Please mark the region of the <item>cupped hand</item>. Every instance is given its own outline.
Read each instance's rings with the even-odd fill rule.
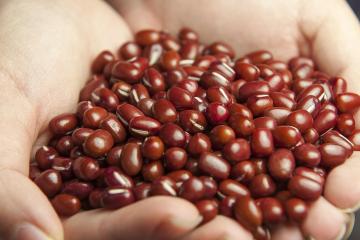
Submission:
[[[0,2],[0,116],[0,157],[0,239],[32,240],[55,239],[170,239],[184,234],[195,227],[201,220],[197,211],[191,204],[179,199],[155,198],[138,203],[119,211],[108,212],[101,210],[83,212],[71,218],[60,220],[46,197],[28,177],[29,163],[32,148],[45,143],[48,137],[46,127],[49,120],[57,114],[74,111],[80,90],[88,78],[91,60],[102,50],[109,49],[115,52],[122,43],[132,37],[127,26],[119,15],[103,1],[80,1],[62,0],[56,1],[38,0],[34,1],[6,0]],[[35,143],[39,135],[40,139]]]
[[[199,33],[201,39],[207,43],[222,40],[233,46],[239,56],[258,49],[267,49],[274,53],[275,58],[286,61],[295,56],[300,55],[312,57],[315,61],[319,69],[333,76],[341,76],[348,80],[348,91],[360,93],[360,84],[358,80],[360,76],[360,24],[346,2],[341,0],[335,0],[327,1],[323,0],[309,1],[304,0],[290,1],[283,0],[269,1],[264,0],[256,1],[239,1],[233,0],[223,1],[209,0],[189,1],[163,1],[159,0],[147,1],[122,1],[112,0],[111,2],[129,24],[134,32],[146,28],[153,28],[164,29],[175,35],[182,26],[189,26]],[[301,229],[295,226],[285,226],[273,231],[273,239],[302,239],[302,235],[311,236],[317,239],[335,239],[344,235],[346,231],[351,231],[353,220],[353,213],[360,205],[360,174],[359,152],[354,152],[351,158],[330,173],[324,191],[324,196],[312,204],[308,216]],[[190,234],[190,239],[196,239],[204,233],[208,233],[204,239],[222,239],[220,235],[227,239],[245,239],[238,236],[239,231],[233,231],[234,226],[221,221],[219,218],[199,228]],[[360,124],[360,117],[358,113],[355,120]]]
[[[356,79],[360,74],[356,67],[360,60],[360,47],[357,43],[360,39],[359,24],[344,1],[337,0],[330,1],[243,1],[200,1],[196,2],[172,1],[123,1],[111,2],[124,18],[124,20],[102,1],[91,1],[84,4],[74,1],[8,1],[0,2],[0,87],[0,110],[1,114],[0,155],[0,236],[6,239],[40,239],[48,236],[54,239],[69,239],[176,239],[182,237],[186,239],[252,239],[251,235],[233,220],[221,216],[194,230],[201,220],[197,211],[192,205],[182,200],[157,197],[148,199],[116,211],[94,210],[80,213],[68,219],[59,219],[46,198],[34,184],[27,178],[31,149],[39,134],[46,140],[46,123],[56,114],[74,110],[80,89],[88,77],[90,61],[103,49],[115,50],[123,42],[131,37],[129,28],[134,31],[144,28],[163,28],[175,33],[181,26],[189,26],[195,29],[207,43],[220,39],[229,42],[240,55],[263,47],[274,52],[276,58],[286,60],[293,56],[301,54],[313,57],[321,70],[333,75],[343,76],[350,81],[349,90],[360,92],[360,84],[356,84]],[[325,196],[312,204],[308,218],[300,229],[296,226],[283,226],[273,232],[274,239],[302,239],[302,233],[320,239],[333,239],[340,235],[350,223],[347,213],[357,207],[360,197],[360,186],[358,186],[360,165],[357,160],[360,154],[354,153],[350,159],[330,173],[325,189]]]

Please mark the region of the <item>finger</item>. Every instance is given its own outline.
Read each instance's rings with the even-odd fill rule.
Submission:
[[[200,240],[204,239],[209,240],[227,240],[234,239],[249,240],[253,239],[251,233],[244,228],[237,222],[229,218],[224,216],[219,215],[211,221],[196,229],[185,237],[184,236],[184,240]]]
[[[356,184],[360,182],[360,162],[359,160],[360,156],[360,152],[354,152],[351,158],[347,159],[345,163],[337,167],[331,171],[327,178],[324,193],[325,198],[339,208],[343,209],[347,212],[356,211],[360,206],[360,184]]]
[[[302,233],[298,225],[289,223],[287,224],[285,224],[278,226],[274,229],[272,229],[271,234],[272,239],[275,240],[303,240],[304,238]]]
[[[4,170],[0,170],[0,204],[1,208],[0,215],[0,238],[22,240],[22,239],[35,240],[63,239],[63,231],[60,221],[49,202],[42,192],[37,187],[34,183],[22,174],[14,170],[2,169]]]
[[[343,213],[338,209],[331,204],[325,199],[322,197],[318,199],[318,200],[311,204],[307,217],[302,225],[302,230],[306,236],[310,236],[316,239],[328,240],[339,239],[344,235],[347,227],[348,221],[347,215]]]
[[[320,69],[332,75],[341,75],[349,80],[349,88],[351,91],[360,92],[360,85],[357,81],[360,76],[360,71],[359,67],[360,61],[360,32],[360,25],[355,15],[350,8],[346,1],[333,0],[330,4],[324,4],[323,1],[312,1],[306,2],[303,12],[301,12],[302,19],[300,25],[306,37],[310,42],[311,46],[308,53],[312,55]]]
[[[166,240],[177,239],[194,228],[200,223],[202,219],[197,210],[191,203],[181,199],[166,197],[152,197],[116,211],[112,211],[98,210],[82,212],[68,219],[64,223],[65,235],[65,239],[70,240],[82,239],[93,240],[97,239],[118,240],[145,240],[149,239],[154,240],[162,239]]]
[[[54,239],[63,239],[63,234],[61,223],[46,197],[42,194],[38,187],[28,179],[29,161],[32,141],[35,136],[34,129],[35,123],[34,110],[27,100],[13,88],[10,84],[12,80],[7,78],[0,78],[9,84],[0,95],[0,102],[11,102],[11,106],[0,103],[0,113],[2,113],[2,118],[0,122],[0,181],[0,238],[9,239],[48,239],[48,236]],[[21,117],[18,116],[21,111]]]

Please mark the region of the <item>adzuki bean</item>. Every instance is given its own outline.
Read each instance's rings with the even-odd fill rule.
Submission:
[[[182,28],[177,37],[161,31],[146,29],[135,34],[134,41],[124,43],[118,50],[119,59],[108,50],[102,51],[94,60],[91,66],[92,76],[81,91],[76,113],[63,113],[50,120],[49,127],[52,137],[48,144],[39,148],[30,167],[30,177],[50,200],[59,216],[68,217],[82,210],[100,208],[117,209],[152,196],[162,195],[183,198],[193,203],[203,217],[202,224],[210,221],[220,214],[233,218],[254,234],[254,239],[270,239],[270,227],[289,221],[301,224],[307,215],[309,203],[318,199],[322,195],[328,172],[346,161],[354,151],[360,150],[360,130],[356,129],[354,113],[360,106],[360,95],[348,92],[346,80],[340,77],[332,77],[318,70],[313,60],[302,56],[295,57],[286,62],[277,60],[267,49],[251,52],[240,58],[235,58],[235,51],[226,42],[215,42],[204,46],[196,32],[189,28]]]

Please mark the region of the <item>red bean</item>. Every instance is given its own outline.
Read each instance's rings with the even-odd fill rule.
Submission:
[[[252,180],[249,186],[249,189],[253,197],[264,197],[272,195],[276,190],[276,185],[272,178],[269,175],[265,174],[258,174],[260,175],[256,175]]]
[[[74,196],[67,194],[60,194],[55,197],[55,198],[51,200],[52,205],[57,213],[61,216],[68,217],[69,217],[79,212],[81,207],[81,203],[80,203],[79,199]]]
[[[318,112],[319,114],[320,107],[320,103],[318,99],[316,97],[312,96],[309,96],[305,97],[300,101],[297,104],[297,110],[305,110],[309,112],[313,117],[317,116]]]
[[[213,148],[218,149],[220,149],[229,142],[234,139],[235,139],[235,133],[233,130],[233,129],[226,125],[218,125],[211,130],[210,134],[210,138]]]
[[[197,42],[199,38],[197,33],[191,29],[186,27],[185,27],[181,29],[180,30],[178,36],[180,40],[185,41],[193,41]]]
[[[176,183],[169,177],[163,176],[153,181],[151,185],[150,195],[154,196],[155,195],[175,196],[177,195],[177,190]]]
[[[312,143],[314,144],[319,138],[319,134],[316,129],[312,128],[309,129],[304,132],[304,133],[303,137],[305,142],[308,143]]]
[[[292,199],[287,200],[285,204],[286,212],[289,218],[293,221],[301,223],[306,217],[307,216],[308,208],[305,202],[302,200],[298,198],[290,198]]]
[[[124,145],[121,156],[120,161],[121,167],[124,172],[128,175],[130,176],[134,176],[138,174],[141,170],[141,169],[143,162],[141,153],[140,148],[136,143],[128,143]]]
[[[247,182],[251,181],[255,175],[255,166],[253,162],[251,161],[242,161],[236,164],[237,165],[232,166],[231,173],[231,177],[235,179],[237,181],[246,183]]]
[[[108,113],[104,108],[100,107],[93,107],[86,110],[83,115],[83,123],[84,127],[93,128],[97,128],[100,126],[101,122],[108,114]]]
[[[47,197],[52,197],[56,195],[61,189],[62,185],[62,181],[61,176],[57,171],[50,169],[48,169],[40,174],[34,181],[37,186],[38,186]]]
[[[115,56],[109,51],[105,50],[106,51],[102,51],[94,60],[91,66],[91,69],[92,73],[96,74],[100,74],[104,72],[103,71],[106,65],[110,62],[114,60],[115,60]]]
[[[119,187],[114,186],[116,187],[110,187],[106,188],[102,194],[101,199],[101,204],[104,208],[111,209],[116,209],[121,208],[134,202],[135,202],[135,197],[132,191],[132,190]]]
[[[47,146],[42,146],[36,151],[35,158],[36,163],[37,161],[38,166],[41,170],[45,170],[50,168],[51,167],[54,160],[58,155],[58,153],[53,147]]]
[[[250,53],[246,55],[250,60],[251,62],[256,64],[261,63],[267,62],[273,59],[273,57],[271,53],[269,51],[265,50],[259,50]]]
[[[98,129],[91,133],[84,142],[83,146],[84,150],[89,156],[94,157],[99,157],[105,155],[112,147],[114,143],[114,141],[112,135],[107,131],[100,129]]]
[[[263,216],[263,219],[264,223],[269,224],[274,224],[279,223],[285,220],[285,211],[280,201],[275,198],[271,197],[266,197],[268,198],[262,198],[258,199],[259,205],[260,208]]]
[[[139,45],[144,46],[150,45],[156,43],[160,41],[160,33],[156,31],[147,29],[137,32],[135,35],[135,40]]]
[[[137,57],[139,57],[141,54],[141,49],[139,45],[133,42],[128,42],[124,44],[123,44],[119,50],[119,55],[120,55],[122,59],[127,60]]]
[[[297,110],[289,114],[286,120],[286,124],[297,128],[302,134],[312,127],[313,123],[313,119],[310,113],[305,110]]]
[[[147,183],[144,182],[139,184],[134,187],[133,191],[135,198],[137,201],[145,199],[149,197],[150,195],[151,184]]]
[[[69,158],[63,157],[55,157],[52,162],[52,164],[51,168],[54,170],[55,170],[60,173],[63,180],[68,180],[72,178],[73,178],[72,168],[73,160]]]
[[[339,77],[335,77],[335,78],[330,79],[330,83],[331,81],[333,86],[333,91],[335,95],[335,96],[346,92],[347,90],[347,83],[344,78]]]
[[[114,112],[115,111],[118,104],[119,104],[119,100],[117,96],[114,92],[107,88],[98,88],[92,92],[91,96],[91,100],[95,105],[100,106],[104,108],[108,111],[110,112]]]
[[[270,117],[259,117],[255,119],[253,121],[256,128],[265,128],[271,130],[271,131],[274,130],[277,125],[277,121],[274,118]]]
[[[234,66],[234,69],[238,77],[245,80],[246,81],[254,81],[258,79],[260,74],[260,71],[255,65],[237,61]]]
[[[248,196],[244,197],[237,198],[237,199],[234,205],[234,214],[236,219],[240,224],[248,229],[252,230],[255,229],[262,224],[263,220],[263,217],[260,208],[256,205],[255,201]]]
[[[74,160],[73,167],[73,171],[75,175],[76,176],[80,179],[87,181],[95,180],[100,174],[100,167],[98,163],[95,159],[87,157],[78,157],[78,158]]]
[[[322,192],[322,188],[321,184],[306,177],[297,175],[290,179],[288,186],[289,191],[296,196],[304,200],[308,200],[311,201],[315,200],[320,197],[320,196]]]
[[[347,152],[347,157],[349,157],[352,155],[353,149],[353,144],[344,136],[337,131],[333,130],[329,130],[331,131],[327,131],[324,135],[323,133],[322,139],[323,143],[331,143],[339,145],[345,148]]]
[[[336,126],[339,131],[344,135],[346,136],[350,136],[353,132],[355,129],[355,120],[352,114],[351,114],[343,113],[345,114],[340,114],[337,119],[337,124]]]
[[[113,67],[111,73],[112,77],[117,79],[122,80],[130,84],[138,83],[142,77],[143,73],[140,69],[133,64],[128,62],[118,61],[113,65]]]
[[[291,112],[289,109],[281,107],[274,107],[274,108],[266,110],[264,113],[264,116],[270,117],[276,120],[277,124],[277,125],[281,125],[285,124],[287,118]]]
[[[255,121],[246,117],[243,117],[241,113],[239,113],[231,115],[228,121],[229,125],[234,131],[237,136],[242,137],[246,137],[250,135],[251,135],[255,128],[255,124],[254,126]]]
[[[253,95],[262,94],[269,94],[270,92],[270,88],[269,84],[265,81],[252,81],[244,84],[239,90],[238,96],[240,101],[244,101],[249,97]]]
[[[80,200],[83,200],[87,198],[93,189],[93,186],[89,183],[85,182],[73,181],[71,182],[65,183],[61,193],[69,194],[76,197]]]
[[[355,130],[352,135],[348,138],[351,142],[353,145],[353,150],[358,151],[360,150],[360,130]]]
[[[275,144],[280,147],[290,148],[296,146],[302,139],[301,135],[298,129],[292,126],[277,126],[272,132]]]
[[[205,153],[202,153],[199,159],[199,167],[201,171],[217,179],[227,179],[230,173],[230,166],[228,162],[227,162],[222,158],[217,156],[213,153],[207,152],[203,152]]]
[[[230,179],[227,179],[220,182],[218,191],[223,195],[226,196],[238,196],[236,197],[250,196],[250,193],[247,187],[244,185],[234,180]]]
[[[276,107],[282,107],[287,108],[291,110],[292,110],[295,108],[296,104],[296,102],[291,98],[284,93],[282,92],[271,92],[270,95],[273,101],[273,105]]]
[[[218,203],[214,200],[210,200],[204,199],[206,200],[201,200],[195,203],[195,205],[197,208],[200,214],[203,218],[202,223],[205,223],[210,221],[214,218],[215,218],[218,213]]]
[[[120,121],[127,127],[131,119],[139,116],[143,116],[144,115],[139,109],[132,105],[127,103],[123,103],[117,107],[116,114]]]
[[[346,148],[343,147],[339,145],[331,143],[326,143],[321,145],[320,145],[319,149],[321,156],[321,165],[332,168],[337,166],[343,163],[346,159],[348,152],[347,154]]]
[[[221,201],[219,205],[219,210],[220,214],[228,217],[232,218],[234,217],[234,213],[233,209],[237,198],[234,196],[225,196]]]
[[[127,136],[126,130],[114,114],[110,114],[102,120],[100,124],[100,128],[105,130],[111,134],[115,143],[120,143],[124,142]]]
[[[167,123],[163,125],[159,132],[159,136],[164,143],[169,147],[182,147],[184,146],[186,142],[185,133],[179,126],[173,123]]]
[[[147,163],[142,166],[142,176],[145,181],[149,181],[150,182],[154,181],[164,175],[165,170],[161,162],[162,161],[154,161]]]
[[[336,106],[340,112],[345,113],[351,112],[358,108],[360,105],[360,97],[358,94],[352,93],[343,93],[338,95],[337,96],[335,100],[336,104]]]
[[[222,74],[215,70],[208,70],[201,75],[200,80],[200,85],[206,89],[211,87],[218,86],[224,87],[225,89],[229,89],[230,85],[230,81],[224,76]]]
[[[190,178],[184,181],[181,186],[179,190],[179,195],[180,197],[192,202],[198,201],[199,200],[204,196],[205,192],[205,187],[203,183],[199,178],[195,177],[190,177]]]
[[[321,159],[321,155],[319,151],[316,146],[310,143],[306,143],[299,146],[294,149],[294,152],[293,152],[298,164],[310,167],[314,167],[318,165],[320,163]]]
[[[207,126],[206,118],[205,118],[204,114],[199,111],[193,110],[185,110],[180,112],[179,117],[179,122],[182,128],[186,131],[190,133],[194,133],[201,132],[205,130]]]
[[[274,152],[273,152],[269,158],[268,165],[269,172],[273,178],[284,181],[292,177],[292,174],[295,168],[295,160],[293,155],[291,151],[286,149],[279,149]]]
[[[165,153],[165,164],[166,168],[170,171],[173,171],[182,169],[185,165],[187,161],[187,154],[185,150],[181,148],[175,147],[171,148],[169,148]]]
[[[248,142],[244,139],[235,139],[230,141],[225,144],[222,150],[224,157],[230,162],[235,163],[240,161],[249,159],[251,154],[250,150],[250,146]]]
[[[234,58],[235,53],[231,46],[224,42],[215,42],[208,46],[208,51],[209,49],[210,54],[214,54],[222,53],[229,56],[230,58]]]
[[[273,138],[271,131],[267,129],[263,128],[258,128],[253,131],[251,138],[251,149],[253,154],[259,157],[263,157],[268,156],[274,151],[274,147]]]
[[[157,133],[161,127],[161,123],[154,119],[146,116],[139,116],[131,119],[129,123],[129,130],[132,135],[136,137],[146,137],[157,134]]]
[[[247,100],[247,106],[251,111],[255,117],[262,115],[267,110],[271,109],[273,106],[273,101],[269,95],[251,95]]]
[[[255,175],[257,175],[263,173],[267,173],[267,168],[266,163],[268,162],[264,160],[266,159],[258,158],[254,158],[256,159],[251,159],[251,160],[254,164],[255,171]]]

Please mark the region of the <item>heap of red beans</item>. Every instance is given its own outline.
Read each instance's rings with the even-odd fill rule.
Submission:
[[[354,93],[347,92],[347,83],[343,78],[330,76],[317,70],[312,59],[297,56],[287,63],[275,59],[269,51],[263,50],[250,53],[236,60],[234,50],[225,42],[215,42],[207,46],[199,42],[197,33],[188,28],[182,28],[177,39],[165,32],[144,29],[135,35],[135,40],[122,45],[116,56],[105,50],[97,56],[92,65],[92,76],[80,93],[80,100],[76,113],[61,114],[50,121],[49,128],[53,136],[48,145],[37,150],[29,175],[50,200],[60,216],[70,216],[82,210],[100,208],[117,209],[152,196],[163,195],[183,198],[194,203],[206,222],[221,214],[235,219],[254,234],[257,239],[270,239],[269,228],[284,221],[301,222],[307,215],[307,204],[319,198],[322,194],[327,173],[350,157],[354,150],[360,150],[360,130],[355,130],[354,110],[360,106],[360,96]]]

